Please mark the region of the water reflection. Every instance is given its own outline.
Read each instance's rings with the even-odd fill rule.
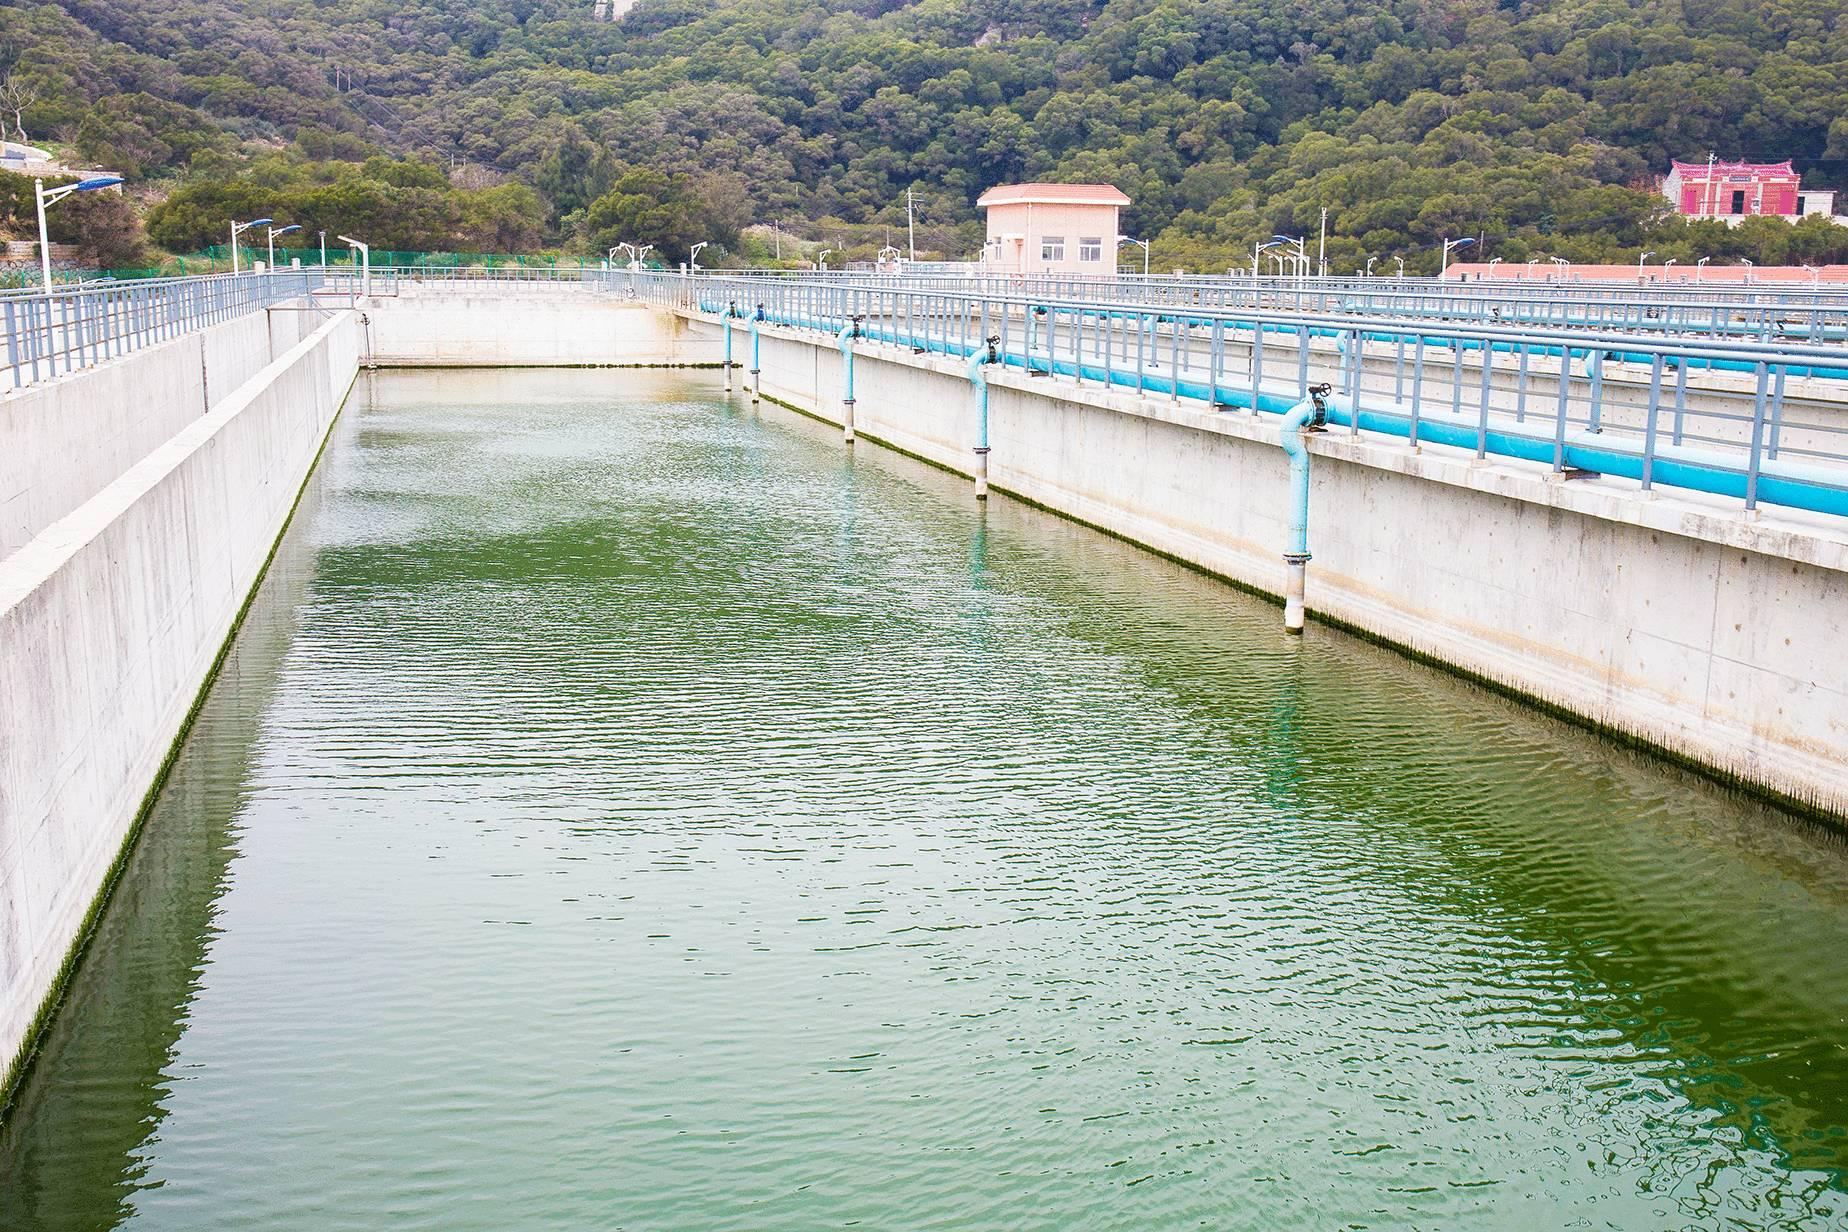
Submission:
[[[766,406],[753,417],[680,377],[585,373],[389,375],[329,460],[305,558],[313,578],[269,695],[216,691],[204,717],[241,733],[246,756],[213,759],[197,737],[162,813],[237,832],[238,859],[183,874],[204,903],[111,927],[34,1079],[32,1114],[6,1138],[7,1227],[105,1226],[119,1208],[143,1226],[803,1228],[841,1224],[982,1227],[1826,1226],[1842,1216],[1848,1092],[1848,866],[1838,841],[1648,759],[1328,629],[1286,639],[1274,608],[1104,537],[1000,499],[976,508],[966,482],[863,445],[845,459],[835,429]],[[139,980],[134,942],[163,932],[192,984]],[[161,1048],[113,1050],[115,1000],[135,1003]],[[77,1194],[82,1218],[57,1217],[52,1192]]]

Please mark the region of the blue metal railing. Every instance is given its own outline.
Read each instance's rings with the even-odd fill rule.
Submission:
[[[257,273],[96,283],[70,288],[55,288],[48,296],[42,288],[0,293],[0,322],[4,328],[6,387],[16,389],[75,371],[319,290],[328,284],[326,271],[306,269]]]
[[[991,334],[1000,336],[999,363],[1027,373],[1252,413],[1279,414],[1300,401],[1314,376],[1336,386],[1328,420],[1354,434],[1362,432],[1546,465],[1559,476],[1597,475],[1709,493],[1755,508],[1762,502],[1848,517],[1848,350],[1833,343],[1652,337],[1573,328],[1454,322],[1445,325],[1348,314],[1268,310],[1179,312],[1116,303],[963,293],[869,280],[624,274],[600,280],[609,291],[718,314],[735,307],[774,323],[833,334],[857,315],[867,339],[958,357],[970,355]]]

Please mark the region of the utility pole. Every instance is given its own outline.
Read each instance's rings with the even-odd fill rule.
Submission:
[[[1327,265],[1325,256],[1326,227],[1328,215],[1328,210],[1324,205],[1320,212],[1320,228],[1318,242],[1318,276],[1326,278],[1327,274]]]
[[[780,262],[780,220],[773,220],[772,225],[775,250],[775,258]]]
[[[915,263],[916,259],[915,238],[914,191],[908,187],[906,195],[909,260]]]

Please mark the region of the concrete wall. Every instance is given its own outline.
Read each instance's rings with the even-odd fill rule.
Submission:
[[[0,556],[5,557],[90,498],[157,447],[232,393],[327,318],[323,313],[295,311],[292,306],[252,313],[97,367],[12,392],[0,398]]]
[[[1841,816],[1848,807],[1848,530],[1745,514],[1732,502],[1640,493],[1617,480],[1552,480],[1543,469],[1333,433],[1312,437],[1309,610],[1736,778]],[[991,368],[991,481],[995,486],[1274,595],[1282,592],[1288,482],[1274,417],[1229,413]],[[973,465],[974,399],[962,364],[886,346],[861,345],[856,364],[856,430],[965,474]],[[841,362],[832,340],[772,328],[763,330],[764,393],[839,422]]]
[[[10,1063],[54,981],[157,773],[261,571],[357,369],[362,334],[355,314],[342,311],[228,393],[0,563],[0,792],[0,1063]],[[173,414],[192,416],[202,391],[186,384],[168,355],[146,352],[70,378],[63,395],[73,409],[126,390],[179,400]],[[244,346],[259,356],[268,344],[244,332]],[[201,350],[180,350],[198,368]]]
[[[404,282],[394,295],[375,296],[365,304],[373,356],[378,364],[398,366],[500,366],[684,364],[718,362],[708,334],[703,342],[690,336],[686,323],[672,314],[573,284],[502,282]]]

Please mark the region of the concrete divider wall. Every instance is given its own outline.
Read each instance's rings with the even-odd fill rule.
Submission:
[[[294,345],[326,319],[322,314],[292,310],[294,306],[251,313],[77,373],[36,384],[0,397],[0,552],[1,559],[83,503]]]
[[[498,366],[694,364],[719,362],[711,333],[694,336],[679,316],[574,284],[533,283],[403,282],[394,295],[375,297],[364,304],[371,323],[371,350],[378,364],[402,366]]]
[[[1330,434],[1312,437],[1309,610],[1747,783],[1842,817],[1848,810],[1848,533],[1749,515],[1723,503],[1643,494],[1595,479],[1561,482],[1520,463],[1479,463],[1466,454]],[[1275,420],[990,368],[991,482],[1000,488],[1276,596],[1282,592],[1289,486]],[[864,343],[856,356],[856,430],[964,474],[972,471],[975,403],[962,363]],[[841,417],[841,360],[831,337],[763,330],[763,392],[838,423]]]
[[[358,368],[362,332],[355,314],[342,311],[0,564],[0,812],[0,1060],[10,1064],[63,964],[143,802],[262,569]],[[72,379],[73,396],[84,397],[88,377],[101,389],[120,389],[120,370],[161,370],[166,362],[150,353]]]

